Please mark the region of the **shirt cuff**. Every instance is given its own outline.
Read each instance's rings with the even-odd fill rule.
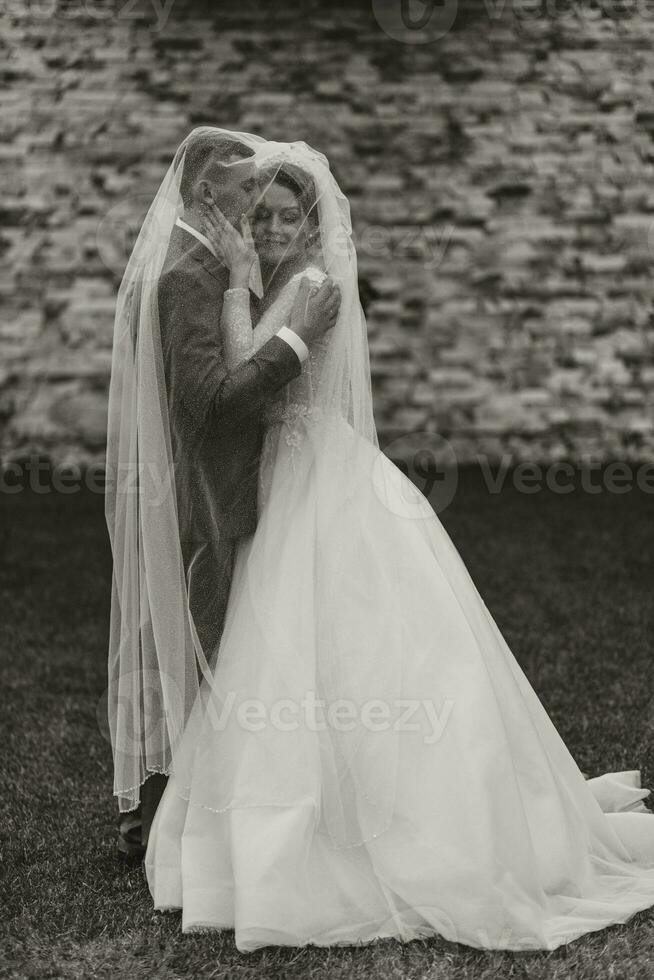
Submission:
[[[309,353],[308,347],[302,339],[296,332],[283,325],[277,332],[277,336],[292,347],[300,360],[302,364],[308,359]]]

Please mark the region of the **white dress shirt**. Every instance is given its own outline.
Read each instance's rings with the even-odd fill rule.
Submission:
[[[275,334],[293,349],[302,363],[306,361],[309,355],[308,347],[299,335],[287,326],[282,326]],[[216,252],[207,236],[194,227],[178,217],[175,222],[177,226],[185,230],[199,241],[217,258]],[[256,262],[256,268],[251,272],[249,286],[252,291],[258,296],[262,295],[260,270]]]

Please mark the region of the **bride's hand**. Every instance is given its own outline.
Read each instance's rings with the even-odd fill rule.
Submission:
[[[247,217],[243,214],[240,220],[240,232],[230,224],[215,204],[208,207],[204,215],[203,230],[217,254],[225,263],[230,271],[230,288],[247,287],[251,270],[257,255]]]
[[[339,313],[341,300],[340,291],[331,278],[327,277],[320,287],[316,289],[307,277],[303,277],[300,284],[290,316],[290,328],[296,333],[308,344],[320,338],[335,325]]]

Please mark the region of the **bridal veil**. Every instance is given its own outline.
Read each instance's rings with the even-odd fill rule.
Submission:
[[[313,214],[305,216],[317,226],[316,260],[341,289],[341,308],[336,326],[332,329],[314,400],[322,416],[323,459],[339,477],[339,500],[324,498],[319,505],[320,534],[328,535],[337,508],[339,522],[348,521],[347,503],[363,480],[370,481],[369,465],[357,450],[361,439],[376,449],[365,321],[358,297],[357,269],[348,202],[340,190],[323,155],[302,142],[279,143],[244,133],[204,127],[194,130],[179,147],[148,212],[129,259],[119,291],[115,320],[109,408],[106,513],[113,554],[108,713],[114,761],[114,792],[122,812],[138,806],[141,785],[149,774],[191,765],[189,737],[180,756],[177,751],[195,705],[195,718],[210,705],[213,671],[219,650],[204,643],[189,602],[188,569],[194,562],[183,561],[180,526],[187,493],[202,494],[207,513],[212,513],[211,487],[203,485],[183,486],[176,462],[169,416],[170,392],[163,363],[158,304],[158,284],[175,222],[184,214],[181,189],[188,149],[198,139],[230,140],[247,147],[260,179],[261,194],[285,164],[300,170],[312,183]],[[324,778],[332,791],[325,794],[323,825],[337,846],[350,846],[381,833],[391,816],[394,790],[394,734],[391,725],[383,734],[367,729],[348,731],[328,727],[320,736]],[[347,692],[356,694],[356,658],[371,641],[357,636],[357,604],[361,585],[346,560],[322,566],[322,591],[351,595],[350,616],[335,623],[327,605],[316,619],[316,697],[330,704]],[[391,703],[399,665],[379,663],[377,696]],[[212,786],[207,788],[206,805],[216,802]],[[209,597],[215,584],[209,580],[202,584]],[[361,664],[361,678],[369,677],[369,664]],[[350,651],[347,664],[341,659],[344,648]],[[216,321],[216,346],[220,346],[219,325]]]

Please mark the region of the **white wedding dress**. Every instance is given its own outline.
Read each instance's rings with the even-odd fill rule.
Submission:
[[[244,952],[266,945],[353,944],[388,936],[405,940],[437,934],[478,948],[551,950],[582,935],[625,920],[654,903],[654,818],[645,807],[638,771],[585,780],[502,637],[437,516],[414,487],[373,444],[359,437],[344,420],[330,429],[313,403],[314,377],[320,369],[320,344],[298,377],[268,410],[268,427],[261,467],[261,509],[256,535],[240,544],[225,627],[211,690],[205,685],[187,728],[151,832],[144,866],[156,909],[182,909],[182,929],[234,929],[237,947]],[[324,714],[337,701],[326,727]],[[289,303],[296,281],[284,291]],[[344,458],[332,449],[347,446]],[[313,697],[327,702],[316,710]]]

